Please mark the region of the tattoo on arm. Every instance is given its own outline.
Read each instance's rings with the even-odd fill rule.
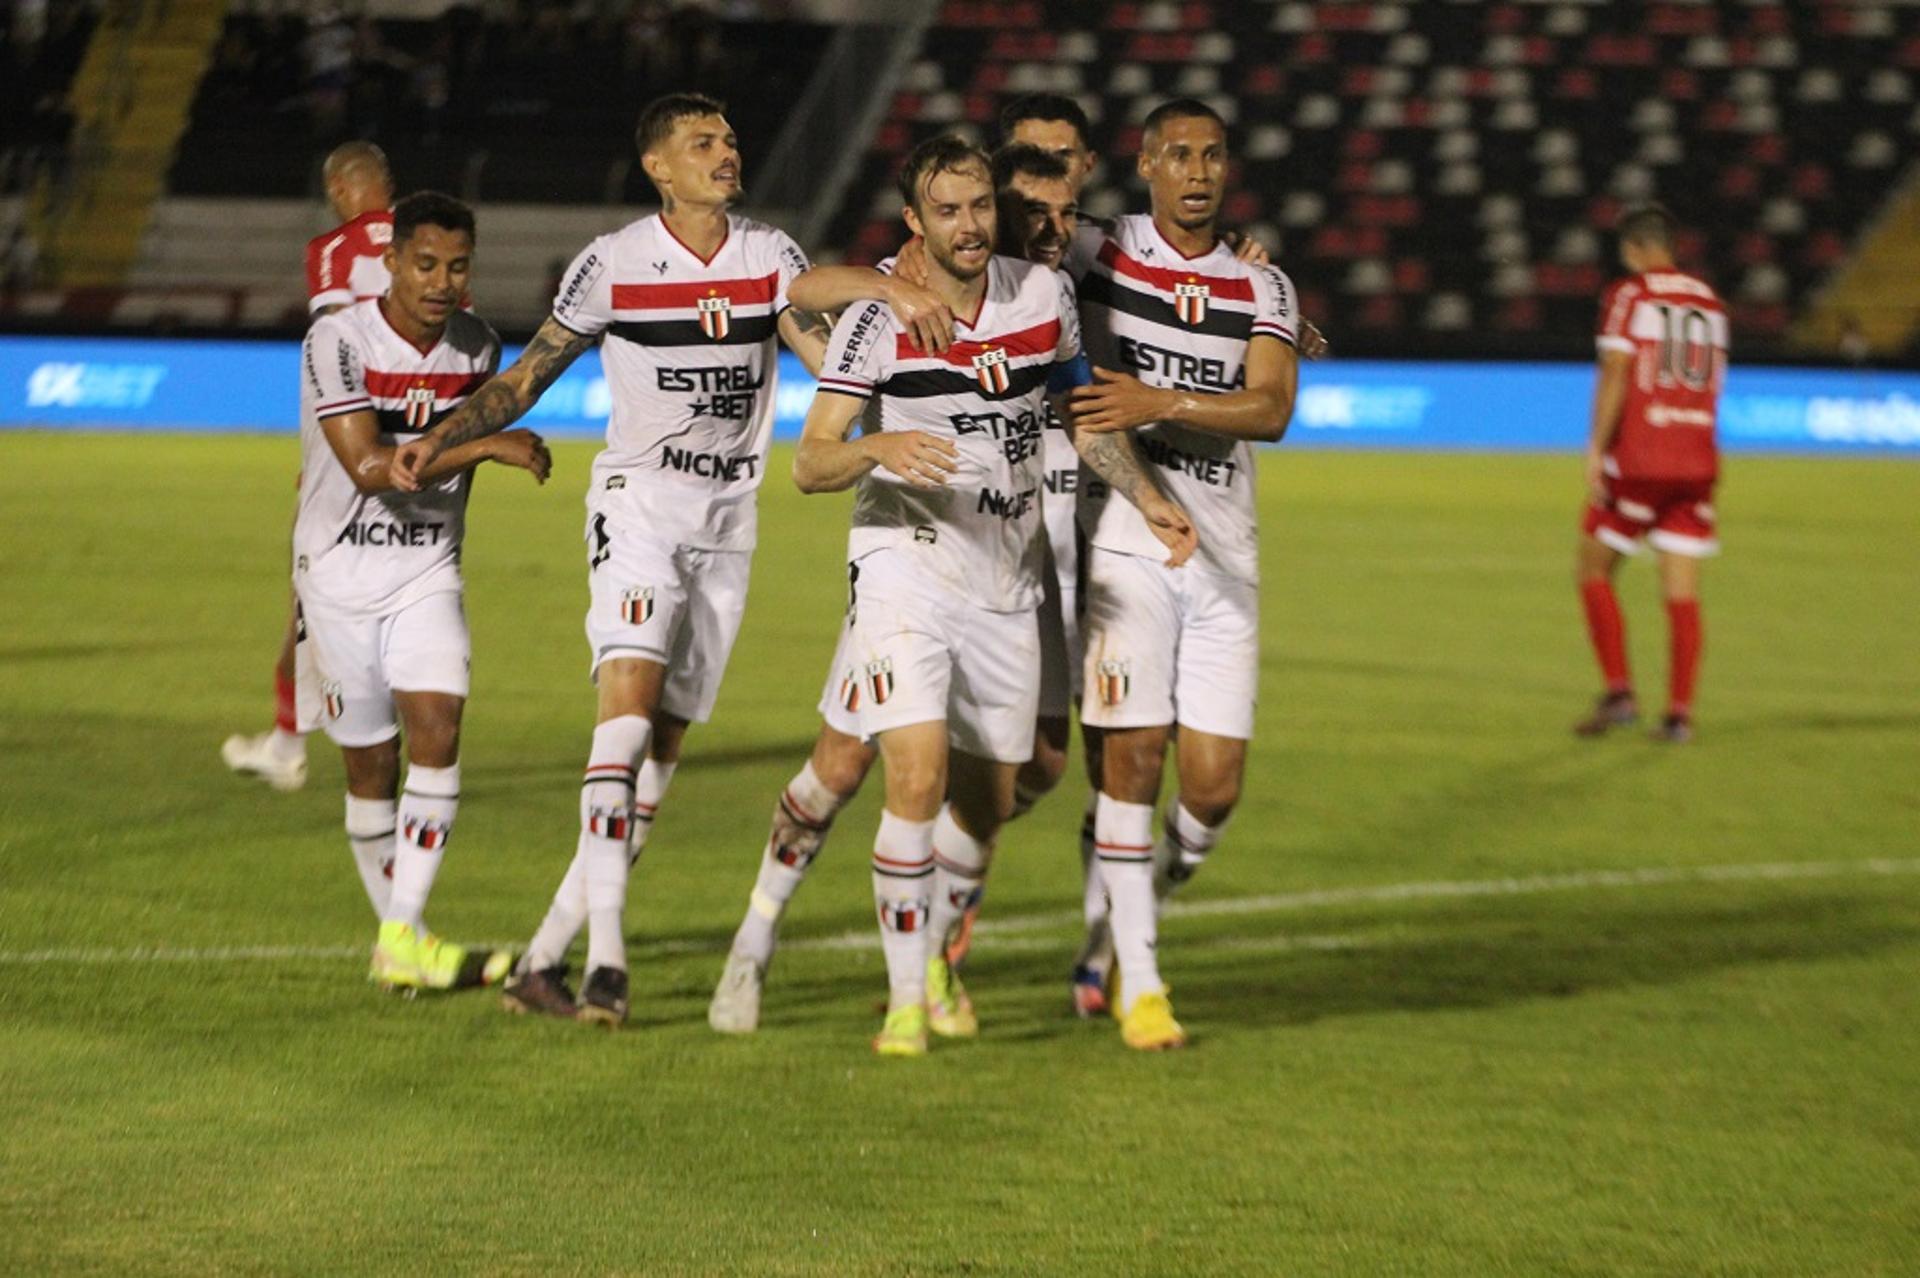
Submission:
[[[1137,505],[1141,488],[1152,489],[1152,482],[1143,469],[1130,432],[1091,434],[1075,432],[1073,441],[1080,456],[1113,490]]]
[[[780,324],[781,336],[790,350],[796,354],[812,375],[819,376],[832,331],[832,319],[818,313],[791,306],[782,313]]]
[[[509,370],[488,380],[432,432],[435,456],[449,448],[498,432],[521,417],[580,354],[593,345],[596,339],[573,332],[549,318]]]

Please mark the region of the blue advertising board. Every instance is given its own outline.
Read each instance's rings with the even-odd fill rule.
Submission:
[[[0,336],[0,428],[194,432],[284,432],[296,428],[298,409],[298,344],[282,342]],[[1574,450],[1584,442],[1593,378],[1590,364],[1440,363],[1335,360],[1304,366],[1289,445],[1310,447],[1509,451]],[[1730,451],[1903,454],[1920,457],[1920,372],[1734,366],[1729,375],[1719,418],[1722,446]],[[603,432],[611,397],[595,351],[583,357],[551,387],[526,422],[553,437],[596,437]],[[782,353],[776,403],[776,437],[797,436],[814,384],[794,356]]]

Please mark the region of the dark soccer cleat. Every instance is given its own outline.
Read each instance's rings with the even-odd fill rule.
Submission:
[[[628,973],[622,969],[603,966],[592,969],[586,980],[575,1017],[583,1023],[603,1025],[610,1029],[618,1028],[626,1020],[628,1012]]]
[[[1654,730],[1651,735],[1658,741],[1679,744],[1691,741],[1693,733],[1689,716],[1681,714],[1668,714],[1664,718],[1660,727]]]
[[[576,1015],[575,995],[565,982],[568,969],[564,964],[541,970],[527,969],[523,958],[521,969],[517,969],[502,988],[501,1006],[510,1013],[546,1015],[570,1019]]]
[[[1631,691],[1605,693],[1598,701],[1591,715],[1574,726],[1575,734],[1582,737],[1597,737],[1614,728],[1628,726],[1636,722],[1638,718],[1637,706]]]

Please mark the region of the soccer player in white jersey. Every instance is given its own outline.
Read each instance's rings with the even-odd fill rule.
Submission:
[[[1150,189],[1151,213],[1122,218],[1110,233],[1077,242],[1069,264],[1078,281],[1096,382],[1071,396],[1077,430],[1088,433],[1136,432],[1140,451],[1171,497],[1192,513],[1200,538],[1200,552],[1181,571],[1158,563],[1156,540],[1131,507],[1090,489],[1082,499],[1082,517],[1090,545],[1085,566],[1086,721],[1103,732],[1103,779],[1096,802],[1096,862],[1107,893],[1122,990],[1113,1007],[1129,1047],[1174,1048],[1185,1042],[1157,968],[1156,861],[1162,892],[1190,877],[1215,845],[1240,794],[1258,681],[1258,577],[1253,444],[1280,439],[1290,419],[1297,382],[1296,303],[1292,285],[1278,269],[1240,262],[1222,241],[1216,225],[1229,165],[1225,122],[1203,102],[1176,99],[1146,118],[1137,170]],[[1168,745],[1175,746],[1179,791],[1156,844],[1152,822]]]
[[[756,500],[771,435],[776,332],[816,371],[825,346],[826,326],[789,307],[788,288],[808,262],[784,232],[729,211],[743,193],[739,148],[719,102],[696,93],[659,98],[643,111],[635,134],[642,165],[662,197],[662,211],[590,243],[570,265],[548,319],[514,365],[479,389],[465,407],[406,453],[403,469],[430,462],[441,450],[499,429],[525,413],[574,357],[599,342],[613,400],[607,447],[594,461],[587,502],[586,542],[591,598],[586,624],[599,707],[580,803],[576,854],[504,997],[509,1010],[544,1012],[616,1027],[627,1017],[628,975],[622,920],[629,874],[679,759],[686,729],[708,718],[741,620],[756,529]],[[584,922],[588,930],[588,970],[577,1007],[564,982],[563,957]]]
[[[863,681],[849,654],[850,634],[844,627],[819,704],[822,722],[810,759],[780,793],[755,885],[709,1009],[709,1023],[720,1032],[741,1033],[756,1030],[765,976],[774,952],[780,919],[825,840],[835,814],[856,794],[878,756],[877,748],[862,736],[857,710]],[[1067,165],[1036,148],[1015,143],[992,156],[994,184],[998,193],[996,250],[1021,253],[1042,266],[1058,269],[1073,233],[1076,208]],[[1042,583],[1046,589],[1039,615],[1042,673],[1040,709],[1033,756],[1016,776],[1015,816],[1048,786],[1029,789],[1029,776],[1038,768],[1055,781],[1064,763],[1047,764],[1050,692],[1058,693],[1057,714],[1064,716],[1071,657],[1061,604],[1063,593],[1052,579],[1062,573],[1057,558]],[[1042,512],[1052,554],[1059,556],[1062,508],[1069,554],[1073,537],[1072,480],[1062,482],[1062,473],[1077,477],[1080,460],[1058,416],[1048,413],[1045,432]],[[945,996],[962,994],[956,982],[953,989],[930,992],[929,1003],[934,1019],[943,1019]],[[1055,439],[1064,444],[1070,462],[1058,458]],[[1056,749],[1065,750],[1063,718]],[[892,259],[878,268],[889,273]],[[961,928],[974,911],[962,915]]]
[[[312,649],[311,675],[326,732],[343,750],[347,775],[346,828],[362,881],[380,922],[370,975],[383,986],[441,988],[497,981],[512,964],[508,951],[470,953],[431,934],[421,918],[453,828],[459,793],[458,739],[469,679],[469,637],[462,609],[459,561],[472,466],[490,460],[530,470],[543,483],[551,464],[540,438],[520,430],[447,450],[414,475],[408,491],[397,491],[391,471],[397,441],[413,438],[466,399],[497,367],[500,341],[485,323],[460,309],[475,243],[472,211],[448,196],[424,191],[399,202],[386,261],[393,281],[386,297],[363,301],[316,321],[303,347],[301,492],[294,532],[293,581]],[[397,803],[402,727],[409,762]]]
[[[873,856],[873,879],[889,982],[889,1013],[873,1048],[883,1055],[918,1056],[928,1049],[928,987],[946,974],[942,938],[972,899],[1000,825],[1012,809],[1015,773],[1031,754],[1038,685],[1037,609],[1044,567],[1039,454],[1045,398],[1085,379],[1073,293],[1058,273],[994,254],[995,197],[986,156],[959,138],[944,135],[915,148],[899,175],[907,226],[925,242],[930,286],[956,316],[955,341],[942,352],[917,349],[879,301],[851,308],[837,322],[794,464],[795,483],[807,493],[859,488],[850,536],[850,651],[861,681],[860,733],[878,741],[888,793]],[[1129,488],[1176,559],[1192,552],[1192,525],[1152,487],[1136,481]],[[963,995],[939,1033],[964,1036],[978,1031]],[[881,429],[849,440],[849,430],[877,395]]]

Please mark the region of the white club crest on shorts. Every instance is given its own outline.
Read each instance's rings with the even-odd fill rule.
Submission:
[[[707,337],[715,341],[724,341],[730,333],[730,319],[731,299],[711,291],[708,296],[697,299],[700,326]]]
[[[881,659],[865,664],[865,684],[867,693],[873,704],[882,705],[889,699],[894,689],[894,676],[890,659]]]
[[[1192,326],[1198,326],[1204,323],[1210,294],[1210,286],[1192,278],[1184,282],[1179,282],[1174,285],[1176,313],[1182,322]]]
[[[322,689],[324,709],[329,719],[336,720],[340,719],[344,712],[344,695],[342,686],[338,681],[327,680],[322,683]]]
[[[654,612],[655,591],[650,587],[636,587],[624,591],[621,596],[620,609],[622,619],[630,625],[643,625],[650,619]]]
[[[1103,659],[1096,665],[1097,689],[1103,705],[1114,708],[1125,700],[1130,690],[1130,662],[1125,660]]]
[[[971,358],[977,380],[987,394],[1006,394],[1010,387],[1007,353],[1005,349],[989,346]]]
[[[408,430],[425,431],[431,423],[436,394],[432,387],[417,386],[407,389],[404,404],[404,420]]]
[[[847,712],[857,712],[860,703],[861,681],[857,668],[850,667],[843,673],[838,692],[838,701]]]

